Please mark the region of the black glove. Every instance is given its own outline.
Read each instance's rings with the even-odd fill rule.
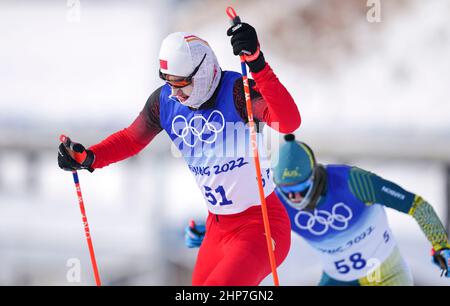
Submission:
[[[66,144],[60,143],[58,151],[58,164],[61,169],[68,171],[78,170],[82,169],[86,169],[93,173],[94,169],[90,167],[94,161],[94,153],[90,150],[86,150],[82,144],[76,143],[71,143],[69,148]]]
[[[263,54],[260,50],[259,42],[257,36],[256,30],[250,25],[246,23],[239,23],[234,25],[227,30],[227,35],[231,37],[231,42],[233,50],[234,55],[240,55],[241,52],[245,54],[245,58],[246,62],[249,67],[251,72],[258,72],[262,70],[265,66],[265,60]]]

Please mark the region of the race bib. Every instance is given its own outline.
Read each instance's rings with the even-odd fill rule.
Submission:
[[[361,219],[358,223],[349,230],[343,231],[340,235],[336,235],[329,239],[324,239],[320,242],[316,241],[310,243],[319,253],[326,273],[333,278],[344,281],[350,281],[365,277],[376,269],[391,253],[396,245],[395,240],[389,227],[384,209],[381,205],[374,204]],[[335,220],[339,219],[343,229],[345,222],[345,216],[334,216]],[[332,218],[328,219],[331,227]]]

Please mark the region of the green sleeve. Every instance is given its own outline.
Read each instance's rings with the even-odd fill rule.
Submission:
[[[359,168],[353,167],[350,171],[348,182],[350,190],[356,197],[367,205],[371,205],[377,203],[397,210],[412,215],[417,222],[435,250],[439,250],[443,248],[450,248],[446,231],[439,218],[430,204],[423,200],[420,196],[410,193],[394,183],[386,180],[372,173]]]
[[[423,200],[420,196],[416,196],[413,206],[410,211],[409,214],[413,216],[432,245],[434,250],[438,251],[443,248],[450,248],[446,231],[439,218],[430,204]]]
[[[360,200],[368,205],[376,203],[386,206],[405,213],[408,213],[414,203],[415,195],[409,192],[392,182],[386,180],[372,173],[356,167],[353,167],[350,171],[348,182],[351,192]]]

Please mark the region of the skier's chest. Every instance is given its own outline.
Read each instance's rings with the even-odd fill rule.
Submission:
[[[369,213],[370,208],[360,201],[349,195],[343,194],[342,192],[338,193],[331,192],[327,194],[325,201],[314,210],[303,210],[297,211],[292,208],[289,212],[292,229],[307,240],[318,242],[332,237],[345,235],[345,232],[349,231],[358,225],[363,217]]]

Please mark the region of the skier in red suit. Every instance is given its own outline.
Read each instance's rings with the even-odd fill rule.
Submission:
[[[130,126],[111,135],[101,142],[86,149],[78,143],[73,151],[60,144],[58,159],[59,166],[65,170],[87,169],[91,171],[135,155],[148,145],[159,132],[165,130],[184,157],[204,197],[209,213],[207,221],[207,233],[199,252],[192,279],[192,285],[257,285],[271,272],[253,158],[239,150],[247,147],[248,137],[247,114],[241,73],[222,71],[214,53],[206,41],[192,34],[177,32],[166,37],[161,45],[159,75],[166,83],[151,94],[141,112]],[[291,133],[300,126],[301,120],[297,106],[289,93],[276,76],[261,52],[255,28],[245,23],[241,23],[227,30],[235,55],[247,50],[247,62],[254,80],[250,80],[254,119],[256,123],[263,122],[283,133]],[[274,253],[277,265],[281,264],[287,255],[290,247],[290,224],[288,215],[274,192],[270,168],[261,168],[272,237],[275,243]],[[245,127],[242,134],[229,132],[228,124],[240,125]],[[213,150],[218,147],[225,148],[225,155]],[[238,150],[228,150],[229,140]]]

